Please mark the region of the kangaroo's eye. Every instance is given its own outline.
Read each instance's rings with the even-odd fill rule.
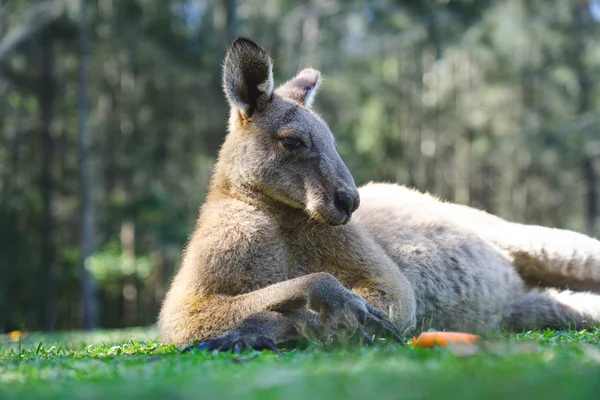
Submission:
[[[282,145],[288,150],[296,150],[301,147],[303,143],[300,139],[292,137],[285,137],[280,140]]]

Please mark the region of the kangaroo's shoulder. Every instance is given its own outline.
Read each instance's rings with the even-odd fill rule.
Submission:
[[[275,261],[275,266],[278,259],[283,259],[283,249],[277,229],[269,215],[242,201],[232,198],[222,198],[216,201],[212,199],[202,206],[196,227],[186,248],[182,265],[182,274],[192,278],[200,285],[203,292],[226,294],[235,294],[243,292],[255,285],[262,286],[265,274],[277,275],[277,271],[270,270],[265,260]]]

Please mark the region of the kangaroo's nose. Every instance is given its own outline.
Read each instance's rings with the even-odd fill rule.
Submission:
[[[350,195],[345,191],[341,190],[336,191],[334,202],[337,209],[344,212],[349,215],[355,211],[358,207],[359,203],[359,199],[358,195]]]

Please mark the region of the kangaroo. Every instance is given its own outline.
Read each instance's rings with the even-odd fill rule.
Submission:
[[[249,39],[237,38],[228,49],[223,68],[223,88],[231,107],[227,134],[218,155],[208,193],[176,274],[160,311],[158,322],[160,340],[182,346],[196,343],[199,348],[212,350],[273,349],[280,344],[305,338],[328,340],[350,335],[370,344],[375,334],[400,339],[405,332],[430,328],[484,333],[498,328],[514,330],[595,326],[600,320],[600,296],[591,292],[600,292],[600,241],[571,231],[512,223],[479,210],[443,201],[396,184],[368,184],[359,190],[336,149],[335,139],[327,124],[310,108],[320,83],[320,72],[308,68],[275,89],[270,55]]]

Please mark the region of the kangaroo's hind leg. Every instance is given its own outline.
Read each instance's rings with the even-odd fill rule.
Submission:
[[[446,207],[450,207],[454,217],[460,218],[462,224],[467,224],[482,237],[488,240],[504,251],[526,283],[531,286],[544,287],[551,287],[575,290],[600,292],[600,241],[585,235],[573,231],[507,222],[502,219],[473,208],[459,205],[447,204]]]
[[[509,223],[500,227],[493,237],[496,244],[507,252],[520,275],[531,286],[560,288],[600,293],[600,241],[572,231]]]
[[[540,286],[566,288],[576,290],[586,290],[600,293],[600,241],[579,233],[566,230],[516,224],[508,224],[504,231],[506,236],[512,236],[512,239],[507,239],[505,248],[511,255],[513,263],[525,281],[531,285]]]
[[[508,311],[503,322],[503,328],[515,331],[552,328],[550,329],[587,329],[600,326],[600,295],[584,292],[561,291],[553,289],[533,289],[516,298],[512,306]]]

